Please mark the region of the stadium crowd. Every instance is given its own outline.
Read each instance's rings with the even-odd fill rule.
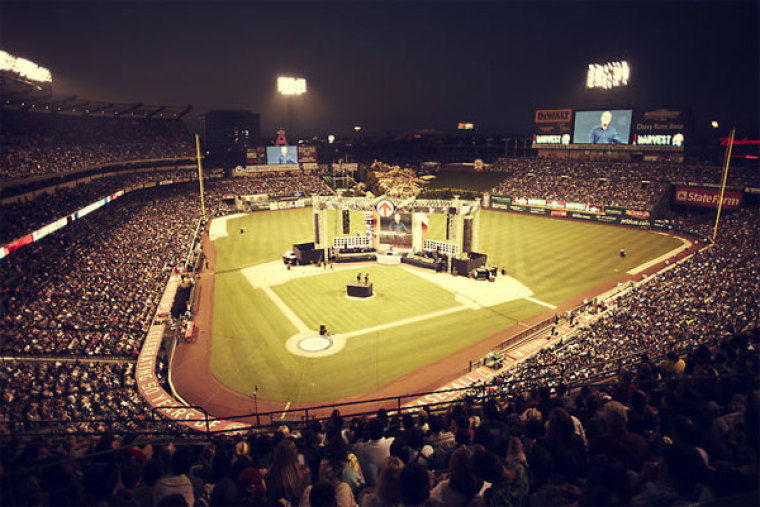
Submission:
[[[14,203],[0,205],[0,213],[3,217],[0,227],[0,244],[5,244],[102,198],[123,189],[139,184],[194,177],[196,173],[192,170],[169,170],[120,175],[97,179],[68,188],[59,188],[53,193],[43,193],[33,198]],[[267,194],[271,196],[311,195],[316,194],[329,196],[332,192],[322,179],[313,175],[299,175],[280,178],[250,177],[229,179],[222,182],[206,183],[211,199],[221,199],[222,195],[217,191],[236,195]]]
[[[226,186],[229,194],[243,195],[266,194],[271,197],[289,197],[302,195],[308,197],[315,194],[320,195],[330,195],[334,193],[325,182],[318,176],[297,174],[285,177],[264,177],[260,176],[239,178],[227,181]]]
[[[18,250],[0,264],[0,277],[5,288],[2,305],[0,350],[9,353],[136,357],[171,269],[179,265],[187,254],[197,223],[198,199],[187,201],[188,183],[167,187],[159,187],[129,194],[95,213],[97,218],[78,220],[51,237]]]
[[[416,172],[412,169],[390,164],[376,160],[370,165],[371,175],[370,182],[373,189],[380,195],[384,194],[392,197],[405,198],[415,196],[419,194],[424,186],[425,181],[416,176]]]
[[[328,420],[234,436],[217,435],[200,445],[172,423],[157,421],[134,387],[134,363],[170,273],[187,256],[200,212],[197,187],[191,182],[136,191],[0,261],[0,353],[9,358],[0,361],[0,503],[7,505],[327,505],[671,505],[718,502],[737,494],[739,503],[757,503],[759,373],[760,215],[756,208],[725,216],[718,243],[630,291],[600,320],[509,369],[489,385],[476,386],[468,397],[438,413],[432,410],[343,420],[337,412]],[[541,197],[634,207],[652,207],[670,176],[649,179],[650,185],[641,186],[642,174],[654,169],[633,164],[563,163],[532,160],[504,163],[510,174],[499,187],[503,193],[541,191]],[[239,194],[331,193],[323,181],[313,175],[284,178],[240,178],[208,182],[207,201],[210,212],[221,210],[224,196]],[[24,224],[1,229],[3,237],[25,231],[133,178],[95,181],[9,210],[14,218],[39,205]],[[93,120],[77,118],[64,128],[49,126],[5,131],[2,139],[30,149],[77,145]],[[158,137],[165,125],[120,124],[118,119],[106,121],[92,141],[108,146],[121,133],[142,143]],[[167,378],[166,355],[159,356],[157,374],[163,386]],[[617,383],[600,385],[591,381],[616,374]],[[61,435],[34,436],[45,429]],[[137,436],[155,430],[161,437]],[[598,185],[604,177],[616,186]],[[5,150],[0,172],[7,170]]]
[[[491,191],[494,195],[556,200],[640,209],[653,209],[672,183],[683,182],[721,184],[721,171],[719,167],[700,165],[673,166],[650,163],[630,163],[591,161],[563,161],[521,158],[517,159],[501,159],[491,166],[491,170],[505,172],[509,175]],[[760,177],[757,172],[735,168],[729,172],[728,186],[760,186]]]
[[[699,348],[696,353],[675,363],[641,363],[636,376],[605,386],[585,386],[573,392],[544,387],[478,401],[468,398],[437,413],[426,408],[400,416],[381,410],[374,416],[344,420],[336,410],[328,420],[234,436],[217,435],[204,443],[140,438],[130,432],[107,432],[89,439],[55,438],[35,441],[15,440],[1,450],[3,503],[21,504],[226,506],[231,505],[336,505],[340,506],[433,505],[640,505],[753,504],[757,501],[760,403],[758,356],[759,337],[756,329],[751,333],[728,336],[716,349]],[[107,380],[118,386],[118,376],[101,370]],[[18,376],[34,377],[28,366]]]
[[[0,227],[0,243],[6,243],[23,235],[33,231],[53,221],[76,211],[81,208],[118,191],[135,185],[181,178],[188,178],[193,175],[193,171],[180,171],[170,170],[110,176],[80,183],[75,186],[58,188],[52,193],[44,193],[16,202],[0,205],[0,213],[4,217]]]
[[[502,374],[497,380],[508,380],[511,389],[530,389],[538,386],[582,382],[623,370],[628,371],[650,358],[663,357],[668,353],[691,352],[701,346],[711,345],[723,338],[760,324],[760,213],[756,210],[742,210],[724,218],[720,236],[715,244],[623,295],[603,318],[578,331],[571,340],[546,348]],[[708,233],[705,225],[701,233]]]
[[[51,423],[57,426],[65,425],[64,433],[117,431],[121,433],[140,430],[175,431],[158,416],[151,417],[151,407],[144,401],[135,388],[134,364],[129,362],[82,362],[78,361],[36,362],[11,361],[3,362],[0,372],[3,404],[0,408],[0,415],[11,431],[22,428],[27,431],[39,428],[49,428]],[[164,356],[158,362],[157,377],[162,384],[166,382],[167,362]]]
[[[4,110],[0,120],[0,147],[0,178],[8,180],[75,171],[120,161],[184,157],[194,156],[194,149],[189,134],[181,121],[151,118],[109,118],[27,113]]]
[[[135,447],[132,432],[154,429],[171,433],[181,431],[169,423],[148,421],[150,410],[135,392],[132,363],[44,362],[5,361],[0,373],[5,431],[14,423],[27,430],[52,417],[71,432],[112,429],[118,434],[85,440],[15,440],[1,452],[5,470],[25,470],[24,480],[3,483],[4,494],[14,502],[42,502],[83,503],[155,505],[161,501],[205,505],[276,502],[282,497],[293,505],[337,501],[339,505],[434,504],[544,505],[557,502],[587,505],[704,502],[757,489],[757,440],[749,429],[757,427],[759,235],[758,211],[743,210],[726,217],[718,243],[618,299],[613,311],[563,345],[540,352],[499,378],[506,385],[481,386],[491,401],[475,397],[461,402],[444,415],[421,413],[397,419],[382,415],[343,422],[337,417],[296,430],[215,438],[210,446],[149,443]],[[37,356],[50,354],[113,358],[135,358],[170,268],[180,264],[192,237],[197,203],[191,183],[136,192],[98,212],[95,220],[79,220],[51,238],[17,251],[0,266],[3,281],[16,277],[16,283],[4,284],[1,349],[7,354]],[[82,453],[124,447],[116,453],[38,469],[37,465]],[[592,388],[588,382],[604,374],[618,373],[619,384]],[[211,203],[230,190],[223,182],[210,183]],[[91,418],[122,421],[111,424]]]
[[[189,182],[130,193],[96,212],[97,218],[74,221],[54,236],[21,248],[0,263],[0,278],[4,287],[0,310],[0,351],[17,354],[136,357],[171,269],[180,265],[188,252],[200,212],[197,184]],[[307,194],[332,192],[317,176],[298,176],[278,179],[247,178],[213,181],[206,185],[206,202],[210,209],[221,210],[223,197],[231,194],[276,193],[286,189]],[[101,186],[96,182],[84,186],[84,195],[92,196]],[[55,194],[45,201],[54,203]]]

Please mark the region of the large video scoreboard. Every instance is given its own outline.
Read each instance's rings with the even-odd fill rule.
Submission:
[[[547,149],[625,151],[667,151],[682,152],[687,136],[687,126],[686,115],[683,111],[660,108],[638,111],[633,109],[609,107],[590,110],[558,109],[543,109],[535,111],[534,122],[533,147]]]

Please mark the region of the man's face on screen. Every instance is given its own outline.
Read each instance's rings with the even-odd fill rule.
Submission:
[[[612,116],[610,112],[606,111],[602,114],[601,119],[602,128],[607,129],[611,121]]]

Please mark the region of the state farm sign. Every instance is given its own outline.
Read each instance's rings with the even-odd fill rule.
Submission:
[[[685,205],[705,207],[717,208],[720,200],[720,189],[712,188],[677,187],[675,193],[675,203]],[[743,192],[734,190],[725,190],[723,197],[723,209],[738,209],[742,203]]]

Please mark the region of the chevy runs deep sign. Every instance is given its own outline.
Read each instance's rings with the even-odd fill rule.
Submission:
[[[720,189],[716,188],[688,187],[677,187],[675,190],[674,202],[682,205],[704,207],[717,208],[720,201]],[[743,195],[743,191],[731,190],[725,190],[723,197],[723,209],[738,209],[741,205]]]

